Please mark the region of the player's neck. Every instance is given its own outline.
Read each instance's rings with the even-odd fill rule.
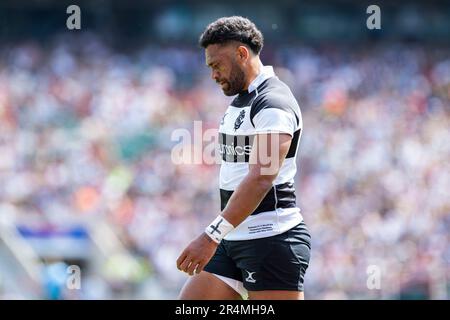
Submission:
[[[249,87],[253,80],[255,80],[258,75],[262,72],[263,65],[259,58],[255,58],[251,63],[248,69],[247,74],[247,79],[246,84],[244,90],[248,90]]]

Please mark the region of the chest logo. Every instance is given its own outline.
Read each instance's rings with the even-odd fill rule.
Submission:
[[[245,116],[245,110],[242,110],[236,119],[234,125],[234,130],[237,131],[235,130],[239,129],[243,122],[243,120]]]

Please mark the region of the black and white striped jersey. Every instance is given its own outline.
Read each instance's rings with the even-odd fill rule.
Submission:
[[[221,120],[219,131],[219,149],[222,159],[220,174],[220,187],[221,209],[224,209],[233,192],[249,172],[249,157],[255,135],[261,133],[277,132],[290,134],[293,138],[286,158],[270,190],[255,211],[231,232],[226,235],[225,240],[243,240],[267,237],[283,233],[300,223],[303,219],[296,202],[294,183],[294,177],[296,173],[296,159],[297,149],[302,133],[302,118],[299,106],[289,87],[275,76],[272,66],[263,66],[261,72],[250,85],[247,91],[241,93],[234,99]]]

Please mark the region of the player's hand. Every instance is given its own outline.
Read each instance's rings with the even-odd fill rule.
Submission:
[[[206,234],[202,233],[201,235],[191,242],[181,254],[177,260],[177,268],[181,271],[185,272],[192,276],[194,272],[198,274],[202,271],[205,265],[207,264],[214,254],[217,248],[218,244],[214,241]]]

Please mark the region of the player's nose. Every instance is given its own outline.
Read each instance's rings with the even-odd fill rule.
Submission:
[[[219,73],[216,71],[212,71],[211,74],[211,78],[215,81],[217,82],[218,81],[220,77],[219,78]]]

